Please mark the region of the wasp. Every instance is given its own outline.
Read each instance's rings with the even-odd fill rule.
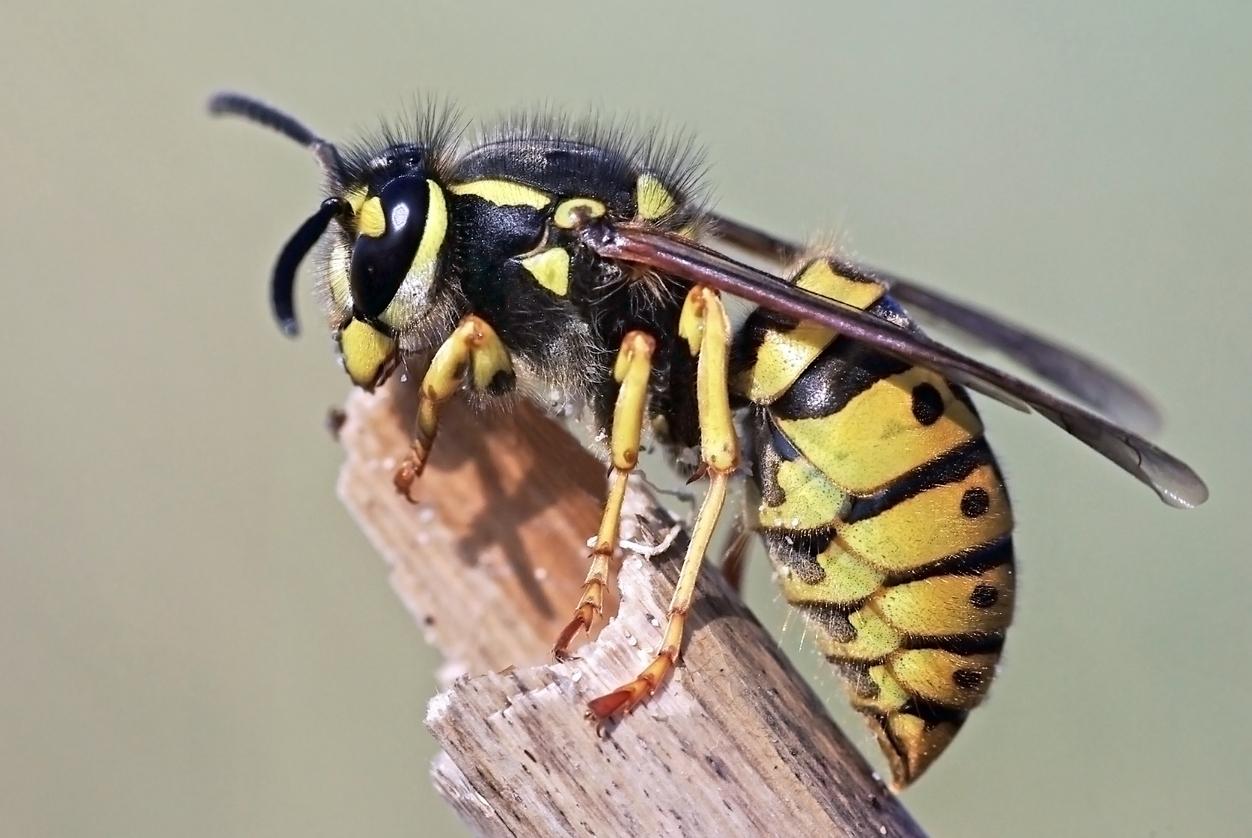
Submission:
[[[271,303],[282,331],[295,335],[294,283],[299,264],[321,241],[319,291],[343,366],[355,386],[373,390],[408,356],[427,355],[411,449],[394,477],[396,489],[409,497],[436,439],[441,407],[459,394],[484,402],[557,391],[576,397],[608,448],[608,495],[580,597],[553,650],[558,659],[603,610],[623,500],[646,433],[672,453],[699,452],[693,476],[708,480],[668,613],[661,647],[636,678],[588,704],[596,721],[629,712],[646,700],[677,665],[696,580],[736,473],[749,470],[759,507],[748,529],[760,531],[787,600],[815,626],[821,652],[837,667],[885,753],[898,788],[915,780],[945,748],[989,689],[1011,620],[1015,586],[1011,503],[969,390],[1044,417],[1155,491],[1171,507],[1192,507],[1207,499],[1205,483],[1188,466],[1144,438],[1160,421],[1146,396],[1099,363],[927,287],[834,254],[812,251],[708,211],[698,192],[697,163],[682,144],[631,140],[623,133],[534,118],[509,121],[465,149],[451,121],[429,114],[409,127],[342,150],[290,116],[248,96],[225,92],[212,98],[209,110],[262,124],[310,149],[326,177],[326,197],[283,247],[271,276]],[[909,305],[1006,354],[1085,407],[939,343],[920,332],[904,306]],[[740,298],[756,308],[733,330],[722,295]],[[719,243],[768,264],[764,271],[713,247]]]

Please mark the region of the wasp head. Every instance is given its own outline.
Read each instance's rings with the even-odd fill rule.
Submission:
[[[424,151],[419,146],[393,145],[369,160],[361,174],[343,184],[337,211],[342,234],[331,248],[327,275],[332,319],[338,318],[337,338],[345,367],[356,384],[370,388],[386,376],[400,340],[412,338],[431,322],[433,314],[443,309],[439,285],[440,265],[449,223],[443,190],[427,170]]]
[[[332,326],[345,368],[355,383],[370,390],[383,381],[395,364],[400,351],[418,351],[431,345],[452,328],[456,298],[439,278],[449,224],[447,205],[436,171],[439,167],[431,145],[390,141],[350,152],[345,161],[338,148],[292,117],[252,97],[222,92],[210,100],[211,113],[239,116],[275,130],[311,150],[328,176],[330,196],[301,224],[280,252],[271,280],[271,301],[276,319],[286,334],[297,334],[293,287],[298,267],[335,220],[340,232],[330,243],[323,272],[326,301]]]

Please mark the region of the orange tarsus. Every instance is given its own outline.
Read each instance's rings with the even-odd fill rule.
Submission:
[[[619,713],[628,714],[654,693],[660,683],[675,667],[674,657],[665,650],[657,655],[645,670],[632,681],[607,694],[592,700],[588,705],[588,718],[597,722],[602,722]]]
[[[660,649],[649,664],[636,678],[611,692],[592,700],[588,705],[588,718],[601,723],[617,713],[627,714],[631,712],[658,689],[662,681],[676,668],[684,635],[686,613],[684,609],[672,611]]]
[[[412,492],[413,486],[424,470],[427,447],[419,447],[419,443],[414,441],[410,452],[395,473],[393,483],[398,493],[405,497],[411,503],[419,502]]]
[[[603,613],[603,596],[605,583],[599,579],[593,579],[584,583],[582,595],[573,617],[560,633],[552,649],[553,656],[559,661],[571,660],[572,656],[568,652],[568,646],[579,630],[590,630],[596,615]]]
[[[575,615],[563,629],[554,644],[552,651],[553,656],[559,661],[567,661],[575,658],[568,651],[569,644],[577,633],[581,630],[590,630],[596,611],[595,607],[590,603],[582,603],[576,611]]]

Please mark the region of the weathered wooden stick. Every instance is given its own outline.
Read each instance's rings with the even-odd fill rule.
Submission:
[[[620,609],[596,639],[579,648],[580,659],[559,665],[550,660],[550,644],[573,611],[586,565],[586,538],[597,529],[605,469],[556,424],[524,404],[508,416],[479,417],[450,408],[420,487],[422,504],[413,507],[392,489],[391,472],[407,448],[402,397],[389,391],[351,397],[341,438],[348,456],[338,483],[341,497],[391,567],[391,583],[428,638],[445,655],[444,690],[431,701],[426,723],[444,750],[433,766],[435,786],[474,831],[486,835],[871,835],[920,836],[919,828],[830,721],[819,701],[716,571],[703,573],[681,666],[674,677],[636,714],[600,732],[583,717],[585,702],[635,676],[657,646],[685,541],[683,533],[654,560],[627,551],[619,575]],[[653,544],[673,528],[671,518],[636,479],[624,515],[623,538]]]

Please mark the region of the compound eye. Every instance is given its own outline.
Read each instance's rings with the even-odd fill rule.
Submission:
[[[424,177],[408,175],[392,179],[376,197],[367,198],[358,215],[358,234],[351,258],[350,283],[354,306],[358,314],[367,318],[378,318],[396,295],[413,263],[423,236],[429,204],[429,185]]]

